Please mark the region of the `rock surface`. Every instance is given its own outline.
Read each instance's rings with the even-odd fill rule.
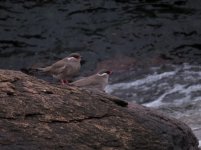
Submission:
[[[133,104],[126,105],[127,103],[122,101],[115,97],[95,91],[91,91],[74,87],[56,85],[52,85],[46,82],[24,74],[18,71],[0,70],[0,150],[10,150],[27,149],[31,150],[44,149],[90,150],[94,149],[107,150],[122,150],[126,149],[135,150],[198,150],[198,142],[189,127],[180,121],[166,117],[158,112],[139,105]]]

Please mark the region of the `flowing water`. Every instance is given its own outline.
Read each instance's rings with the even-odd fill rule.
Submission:
[[[201,140],[201,66],[195,65],[184,64],[180,65],[163,65],[156,67],[151,67],[146,69],[144,68],[134,70],[129,72],[127,77],[122,80],[122,77],[121,82],[117,81],[107,86],[106,91],[111,94],[126,99],[131,102],[135,103],[139,103],[145,106],[155,108],[162,111],[166,113],[170,116],[177,118],[188,124],[192,129],[196,136]]]

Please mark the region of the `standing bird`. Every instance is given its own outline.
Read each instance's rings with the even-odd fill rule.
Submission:
[[[72,79],[79,71],[81,66],[80,63],[81,59],[81,55],[78,53],[73,53],[66,57],[61,60],[60,60],[53,64],[44,68],[39,68],[37,69],[50,74],[55,78],[60,80],[62,84],[68,83],[68,80]]]
[[[96,74],[89,76],[73,82],[69,84],[72,85],[79,87],[83,87],[90,88],[98,90],[104,91],[105,88],[108,83],[109,76],[112,72],[108,70],[102,70],[100,71]]]

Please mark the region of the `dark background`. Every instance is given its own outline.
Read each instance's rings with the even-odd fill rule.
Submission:
[[[106,0],[48,0],[44,1],[38,0],[32,0],[28,1],[22,0],[5,1],[1,0],[0,5],[0,68],[21,70],[22,69],[48,65],[66,56],[72,52],[80,52],[83,56],[83,63],[82,72],[86,71],[92,71],[104,66],[119,69],[127,69],[139,65],[159,65],[162,63],[180,63],[201,64],[201,1],[199,0]]]

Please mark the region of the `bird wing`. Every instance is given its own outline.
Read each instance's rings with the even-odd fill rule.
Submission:
[[[79,87],[86,86],[84,87],[96,85],[97,83],[94,75],[91,75],[93,76],[83,78],[74,82],[71,83],[71,84]]]
[[[63,72],[63,71],[67,66],[68,65],[67,62],[68,61],[66,61],[62,59],[63,60],[58,61],[55,63],[51,65],[51,67],[50,72],[54,74],[58,74],[62,72]]]

